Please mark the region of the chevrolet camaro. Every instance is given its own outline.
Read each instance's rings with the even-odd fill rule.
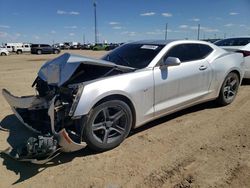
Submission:
[[[238,89],[244,75],[244,59],[241,53],[228,52],[210,43],[199,41],[186,40],[156,41],[140,41],[125,44],[110,52],[100,59],[95,59],[66,53],[45,63],[41,68],[32,86],[36,89],[37,95],[17,97],[5,89],[1,92],[20,121],[26,126],[41,135],[53,135],[56,139],[61,150],[66,152],[75,151],[83,148],[87,144],[92,150],[103,151],[111,149],[119,145],[128,135],[132,129],[155,119],[202,102],[213,100],[221,105],[228,105],[235,99]]]

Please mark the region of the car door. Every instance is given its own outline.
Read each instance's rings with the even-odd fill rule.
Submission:
[[[187,105],[197,101],[207,94],[208,92],[212,77],[212,71],[209,62],[204,58],[212,52],[212,50],[209,46],[203,47],[208,49],[201,49],[203,45],[195,44],[181,44],[173,47],[167,52],[162,60],[163,61],[168,57],[175,57],[180,58],[181,64],[177,66],[169,66],[161,69],[161,66],[157,66],[154,68],[155,96],[154,102],[155,116],[159,115],[176,110]]]

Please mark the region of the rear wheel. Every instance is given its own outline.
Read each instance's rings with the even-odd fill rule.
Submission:
[[[228,74],[224,81],[220,90],[220,93],[218,99],[217,98],[218,103],[224,106],[229,104],[232,103],[235,98],[238,91],[239,85],[239,78],[237,74],[233,72],[232,72]]]
[[[16,54],[17,53],[18,54],[22,54],[22,51],[21,50],[17,50]]]
[[[40,55],[42,54],[42,51],[41,50],[37,50],[37,54]]]
[[[99,105],[93,108],[90,112],[87,119],[86,124],[83,131],[83,138],[86,142],[88,146],[92,149],[96,151],[103,151],[111,149],[119,145],[126,138],[130,131],[132,124],[132,115],[131,111],[129,107],[125,102],[118,100],[110,100]]]
[[[2,51],[1,56],[7,56],[7,54],[3,52]]]

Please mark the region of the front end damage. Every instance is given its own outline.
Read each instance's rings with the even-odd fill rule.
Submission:
[[[44,64],[40,70],[37,77],[32,86],[36,88],[38,95],[18,97],[13,95],[5,89],[2,90],[2,94],[19,120],[28,128],[39,134],[38,138],[32,139],[34,138],[29,139],[24,148],[25,151],[11,153],[10,149],[4,152],[17,160],[30,161],[34,163],[43,163],[47,162],[56,156],[61,152],[71,152],[79,150],[85,147],[86,145],[82,137],[86,116],[74,116],[74,113],[80,99],[85,84],[94,80],[127,72],[133,71],[133,68],[118,66],[114,64],[83,57],[66,54]]]
[[[82,135],[81,135],[84,123],[84,117],[72,117],[73,113],[80,97],[83,89],[83,85],[79,84],[71,88],[61,88],[56,95],[51,93],[44,96],[40,96],[40,95],[20,97],[13,96],[10,92],[3,88],[2,94],[11,107],[12,110],[21,123],[31,130],[35,132],[39,135],[46,135],[45,139],[48,137],[53,137],[54,140],[56,140],[57,145],[56,149],[53,149],[53,153],[46,151],[44,151],[48,153],[44,153],[44,158],[40,158],[43,162],[45,158],[51,160],[54,156],[54,152],[56,156],[59,150],[63,152],[71,152],[79,150],[86,146],[82,139]],[[37,162],[36,155],[38,154],[34,152],[34,155],[29,155],[28,157],[33,160],[35,158]]]

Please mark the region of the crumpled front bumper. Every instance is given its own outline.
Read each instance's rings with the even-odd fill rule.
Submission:
[[[58,132],[55,131],[54,124],[55,112],[54,108],[55,96],[51,101],[47,101],[45,100],[47,99],[36,96],[29,96],[17,97],[11,94],[8,90],[4,89],[3,88],[2,93],[2,94],[10,106],[12,110],[21,123],[23,124],[29,129],[39,134],[41,134],[42,133],[35,129],[26,122],[24,120],[22,116],[18,111],[17,109],[37,110],[40,109],[47,109],[50,120],[51,131],[54,136],[58,139],[58,143],[61,151],[66,152],[71,152],[79,150],[85,147],[86,143],[83,142],[79,143],[74,142],[70,137],[68,133],[64,128]]]

